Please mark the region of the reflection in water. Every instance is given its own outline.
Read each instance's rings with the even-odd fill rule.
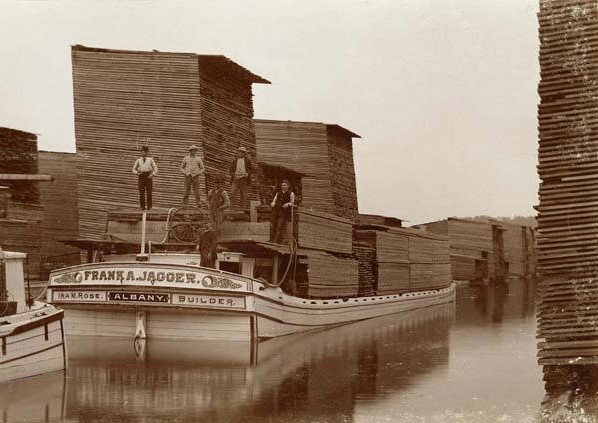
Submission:
[[[64,421],[69,422],[193,422],[197,421],[344,422],[412,421],[509,422],[538,421],[543,394],[542,377],[535,356],[534,284],[529,281],[512,280],[507,287],[459,287],[457,305],[442,305],[415,312],[393,315],[327,330],[277,338],[257,344],[238,342],[180,342],[69,338],[69,367],[66,383],[63,374],[14,382],[0,390],[0,422]],[[26,398],[35,399],[34,406]],[[542,411],[548,410],[545,402]]]
[[[140,346],[130,341],[117,340],[89,342],[79,339],[69,345],[71,359],[67,416],[69,420],[82,421],[99,418],[116,421],[117,416],[125,421],[233,421],[273,419],[277,421],[317,420],[322,421],[351,421],[356,400],[381,398],[406,386],[419,376],[447,364],[449,329],[454,313],[454,305],[444,305],[411,313],[384,317],[315,333],[276,338],[257,345],[257,351],[252,353],[250,343],[187,342],[172,343],[149,341],[141,353],[146,359],[140,363]],[[102,351],[102,360],[97,359],[96,351]]]
[[[39,422],[60,421],[65,417],[66,391],[66,378],[64,370],[43,375],[0,384],[0,418],[2,422]]]

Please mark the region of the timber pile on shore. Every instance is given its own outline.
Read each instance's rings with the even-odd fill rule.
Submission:
[[[539,22],[540,28],[540,55],[541,77],[538,90],[540,95],[539,116],[539,154],[538,173],[541,180],[539,193],[540,199],[538,210],[538,239],[539,269],[541,273],[538,336],[546,341],[539,344],[539,360],[541,364],[595,364],[598,360],[598,328],[595,323],[598,288],[598,225],[596,218],[598,211],[598,149],[595,99],[598,94],[598,78],[595,71],[595,58],[598,54],[598,10],[594,1],[569,2],[542,0],[540,4]]]

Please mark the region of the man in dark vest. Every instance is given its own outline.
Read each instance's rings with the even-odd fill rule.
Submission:
[[[214,186],[208,193],[207,198],[210,216],[212,224],[216,231],[218,231],[224,220],[224,212],[230,205],[229,197],[227,193],[223,188],[223,181],[221,176],[217,175],[214,180]]]
[[[291,191],[289,182],[286,179],[282,181],[280,190],[278,190],[271,204],[272,209],[270,242],[274,242],[280,244],[286,229],[286,223],[290,220],[293,206],[294,206],[295,197],[293,192]]]

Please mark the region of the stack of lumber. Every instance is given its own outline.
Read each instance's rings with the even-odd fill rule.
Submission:
[[[42,229],[43,208],[39,205],[20,203],[11,203],[9,206],[9,214],[7,219],[0,219],[0,247],[5,250],[10,251],[22,252],[27,254],[27,273],[30,279],[39,279],[42,255],[43,227]]]
[[[449,251],[449,239],[445,236],[432,234],[421,230],[406,228],[388,228],[384,230],[364,229],[354,229],[354,240],[358,243],[365,243],[376,250],[376,272],[377,276],[376,293],[381,294],[397,293],[447,287],[451,282]],[[370,264],[358,255],[358,259],[364,261],[363,266]],[[363,284],[368,284],[364,279]]]
[[[229,166],[239,146],[247,147],[250,156],[255,155],[255,139],[252,121],[251,84],[255,82],[267,82],[222,56],[201,56],[185,53],[142,52],[100,49],[74,46],[72,50],[79,212],[79,236],[89,238],[101,236],[105,228],[106,210],[138,205],[137,178],[130,172],[141,146],[147,146],[159,169],[158,175],[153,180],[154,206],[171,207],[181,204],[184,187],[184,177],[180,170],[181,161],[188,153],[188,147],[193,144],[198,146],[198,156],[203,158],[209,175],[228,175]],[[199,178],[202,195],[206,193],[205,173]],[[248,197],[258,197],[253,189]]]
[[[353,244],[353,255],[358,263],[358,294],[361,296],[368,296],[376,294],[377,284],[377,276],[378,268],[376,258],[376,249],[367,243],[355,241]]]
[[[350,221],[332,214],[316,212],[305,208],[296,208],[294,214],[297,224],[297,240],[300,248],[306,248],[323,250],[338,253],[346,253],[350,254],[352,251],[352,225]]]
[[[358,213],[352,142],[352,138],[359,138],[359,136],[337,125],[328,125],[323,123],[263,120],[255,120],[255,124],[258,160],[274,165],[282,166],[306,175],[302,181],[302,205],[307,208],[332,214],[352,220],[356,220]]]
[[[307,252],[308,278],[308,287],[307,296],[313,298],[331,298],[356,296],[359,290],[358,281],[358,263],[356,259],[335,256],[322,251],[311,250]]]
[[[0,127],[0,174],[35,175],[39,174],[38,167],[37,136],[34,134],[10,128]],[[0,185],[8,186],[10,190],[12,201],[26,203],[39,204],[39,195],[38,182],[31,180],[0,180]]]
[[[57,241],[65,239],[76,239],[78,235],[78,223],[77,200],[75,193],[77,185],[76,164],[75,154],[71,153],[45,152],[39,151],[39,168],[40,172],[51,176],[53,180],[39,185],[43,209],[43,223],[44,240],[42,251],[45,260],[57,256],[78,253],[78,249]]]
[[[540,95],[539,116],[539,156],[538,171],[541,182],[539,193],[540,201],[538,208],[538,269],[542,277],[539,285],[540,299],[538,310],[538,337],[546,339],[539,346],[539,360],[541,364],[585,364],[598,362],[598,329],[595,318],[598,308],[596,300],[598,296],[598,223],[596,219],[598,208],[598,151],[596,97],[598,93],[598,77],[595,70],[595,58],[598,52],[598,10],[593,0],[569,2],[541,0],[539,13],[541,78],[538,90]]]
[[[487,221],[479,221],[453,218],[449,218],[443,221],[428,223],[422,226],[426,230],[433,233],[447,235],[450,239],[451,269],[453,279],[458,280],[467,280],[471,281],[481,278],[490,278],[494,277],[494,266],[495,258],[493,254],[494,250],[492,225]],[[482,268],[484,270],[482,275],[476,270]]]

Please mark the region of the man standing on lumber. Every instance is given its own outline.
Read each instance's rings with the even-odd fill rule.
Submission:
[[[223,188],[223,179],[221,175],[216,175],[214,181],[214,187],[208,192],[207,197],[211,221],[215,231],[218,235],[221,226],[224,220],[224,210],[230,207],[230,203],[229,196]]]
[[[141,151],[141,157],[136,160],[132,169],[133,173],[138,176],[139,201],[141,210],[152,210],[152,201],[153,177],[157,175],[158,169],[152,157],[148,157],[148,146],[142,146]]]
[[[272,209],[270,242],[274,242],[280,244],[283,236],[286,230],[286,223],[290,220],[295,199],[294,193],[291,191],[289,182],[286,179],[282,181],[280,190],[277,191],[271,204]]]
[[[197,207],[200,207],[201,200],[200,191],[199,175],[205,172],[205,168],[202,159],[196,155],[198,148],[195,144],[189,147],[189,156],[184,157],[180,168],[185,177],[183,204],[187,205],[191,188],[192,186],[195,194]]]
[[[237,193],[239,193],[240,199],[240,207],[243,208],[245,204],[246,191],[250,181],[252,166],[251,161],[247,155],[247,151],[245,147],[239,147],[238,149],[237,156],[233,160],[230,167],[231,183],[231,201],[233,201]]]

